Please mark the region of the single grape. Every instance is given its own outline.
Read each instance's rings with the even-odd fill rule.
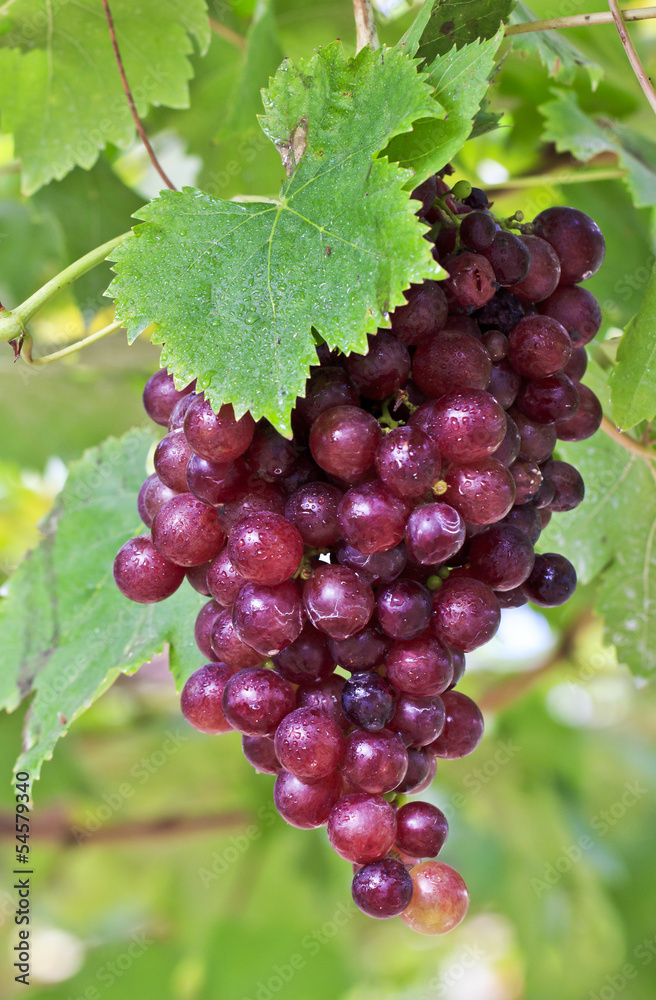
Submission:
[[[294,468],[297,458],[297,448],[294,442],[284,438],[267,420],[262,420],[256,425],[253,437],[249,447],[245,454],[245,460],[252,471],[265,481],[274,483],[291,474]]]
[[[496,282],[502,286],[513,286],[523,281],[528,276],[531,258],[529,250],[519,237],[507,231],[500,230],[496,234],[491,244],[480,252],[492,266]]]
[[[368,624],[374,609],[374,596],[370,587],[366,584],[351,570],[343,566],[319,564],[314,570],[311,577],[304,582],[303,599],[308,617],[315,627],[335,639],[345,639],[359,631]]]
[[[310,433],[309,443],[313,458],[321,468],[347,482],[356,482],[374,464],[376,449],[382,434],[380,426],[372,415],[355,406],[340,406],[323,411],[313,424]]]
[[[540,312],[555,319],[566,329],[575,349],[582,347],[595,337],[601,325],[602,315],[600,304],[593,294],[586,289],[573,285],[560,285],[549,298],[540,304]]]
[[[457,510],[466,523],[481,525],[494,523],[504,517],[513,505],[515,497],[515,483],[510,471],[493,458],[488,458],[480,462],[460,465],[452,465],[443,477],[448,487],[440,499]]]
[[[211,649],[216,659],[226,663],[238,670],[258,666],[265,657],[240,639],[233,624],[231,611],[221,610],[213,620],[211,626],[210,641]]]
[[[490,203],[486,194],[482,189],[473,186],[470,194],[463,199],[464,204],[475,210],[483,210],[489,207]]]
[[[345,732],[351,727],[342,712],[341,703],[341,693],[345,680],[340,675],[334,674],[325,680],[307,685],[300,685],[297,691],[297,707],[315,708],[332,717],[339,725],[341,730]]]
[[[352,882],[352,898],[360,910],[369,916],[380,919],[386,919],[402,914],[407,908],[413,896],[413,882],[403,863],[393,858],[385,858],[367,865],[357,871]]]
[[[285,509],[285,516],[297,529],[306,545],[319,548],[336,544],[340,536],[340,530],[337,516],[339,503],[343,495],[342,491],[329,483],[312,482],[303,486],[289,497]]]
[[[293,687],[276,672],[269,669],[255,667],[243,669],[233,675],[227,682],[223,696],[223,713],[232,727],[244,735],[255,736],[272,736],[283,718],[293,710],[295,705],[295,696]]]
[[[432,743],[439,735],[444,727],[445,719],[445,709],[440,696],[426,697],[415,696],[403,693],[399,696],[394,715],[389,725],[390,730],[398,733],[407,747],[423,747]]]
[[[149,378],[143,390],[143,404],[147,414],[155,423],[166,426],[172,411],[177,402],[186,395],[193,392],[195,387],[195,381],[181,390],[177,390],[172,376],[164,369],[160,369]]]
[[[502,331],[492,329],[483,336],[483,343],[492,361],[497,362],[502,360],[507,356],[508,348],[508,338]]]
[[[350,637],[341,640],[329,639],[328,645],[332,658],[342,667],[351,672],[367,671],[373,669],[383,661],[391,643],[390,639],[373,626],[369,625]]]
[[[506,432],[501,443],[493,453],[492,457],[503,465],[508,469],[514,462],[519,454],[521,446],[521,440],[518,428],[514,420],[506,413]]]
[[[281,816],[289,825],[302,829],[311,829],[325,825],[333,808],[341,796],[343,784],[339,772],[334,772],[324,777],[308,782],[282,770],[277,776],[274,787],[274,805]]]
[[[303,541],[299,532],[285,517],[269,512],[259,512],[247,516],[237,523],[230,534],[228,541],[228,554],[233,564],[245,579],[262,584],[273,585],[281,583],[293,575],[299,566],[303,555]]]
[[[185,567],[198,565],[209,561],[217,555],[225,540],[225,536],[217,518],[216,511],[204,504],[190,493],[182,493],[163,504],[155,516],[152,525],[152,542],[159,553],[167,559]]]
[[[209,402],[200,396],[189,406],[184,419],[184,433],[192,450],[206,460],[219,464],[233,461],[244,453],[251,443],[256,428],[250,413],[246,413],[237,421],[231,404],[227,404],[221,407],[218,413],[214,413]]]
[[[508,360],[519,374],[531,379],[540,379],[562,371],[571,357],[572,345],[567,331],[555,320],[548,316],[525,316],[509,334]]]
[[[376,596],[376,613],[380,627],[385,634],[394,639],[412,639],[424,632],[430,620],[432,607],[430,592],[419,581],[400,579],[378,590]]]
[[[295,776],[306,780],[322,778],[337,770],[341,762],[344,750],[344,738],[337,722],[330,716],[316,709],[303,707],[293,710],[280,722],[275,734],[275,753],[284,769]]]
[[[579,396],[575,384],[566,376],[562,372],[549,377],[525,382],[516,399],[516,406],[528,418],[538,423],[548,424],[568,419],[576,413],[579,403]]]
[[[226,534],[229,535],[237,524],[246,517],[252,514],[263,512],[275,513],[283,517],[285,510],[286,499],[281,487],[259,480],[251,481],[246,493],[237,500],[222,505],[218,511],[219,518]]]
[[[443,267],[448,271],[449,277],[444,284],[451,296],[465,309],[478,309],[485,305],[494,295],[497,287],[495,273],[493,267],[484,256],[466,250],[455,255],[445,258],[442,262]]]
[[[393,790],[404,780],[408,767],[408,753],[400,736],[385,729],[375,733],[364,730],[355,730],[346,737],[344,755],[341,767],[342,774],[350,786],[356,791],[368,792],[372,794],[383,794]]]
[[[155,548],[149,536],[138,536],[125,543],[118,552],[114,562],[114,578],[116,585],[123,595],[137,603],[155,603],[170,597],[180,586],[184,578],[184,569],[166,558]]]
[[[411,869],[409,874],[413,885],[413,894],[411,902],[401,916],[402,920],[412,929],[420,933],[433,935],[446,933],[454,929],[464,918],[468,910],[469,896],[465,882],[455,870],[446,864],[433,860],[422,862]]]
[[[211,506],[217,506],[238,499],[246,490],[249,475],[247,466],[242,459],[238,459],[233,462],[222,464],[211,463],[197,455],[191,454],[186,467],[186,483],[185,488],[200,500]]]
[[[577,389],[579,396],[579,406],[576,413],[567,420],[557,422],[556,431],[558,439],[566,441],[581,441],[590,437],[600,428],[603,417],[603,412],[601,404],[598,398],[587,386],[578,384]]]
[[[515,482],[516,491],[515,498],[515,504],[519,506],[531,501],[536,497],[543,480],[542,473],[539,466],[534,461],[524,458],[519,458],[509,468]]]
[[[342,367],[332,366],[315,369],[307,383],[305,397],[299,397],[296,402],[296,409],[309,427],[325,410],[338,406],[359,406],[359,394],[352,382]]]
[[[554,486],[554,496],[548,507],[551,512],[562,512],[574,509],[583,501],[585,494],[584,482],[578,470],[570,464],[562,461],[551,460],[544,466],[544,472]]]
[[[232,608],[238,594],[240,590],[246,581],[233,564],[228,554],[227,545],[220,552],[210,563],[207,572],[207,583],[211,594],[218,604],[225,608]]]
[[[187,722],[202,733],[219,734],[230,732],[232,727],[225,717],[222,705],[223,693],[228,680],[234,673],[233,668],[224,663],[209,663],[196,670],[185,683],[181,696],[181,711]]]
[[[178,494],[188,491],[186,476],[187,464],[192,454],[183,432],[178,430],[168,433],[158,444],[154,454],[154,463],[155,471],[162,483]]]
[[[405,525],[410,509],[409,504],[393,495],[380,481],[371,481],[358,486],[351,487],[345,494],[339,504],[338,519],[342,535],[346,542],[366,555],[386,551],[395,547],[402,540]]]
[[[530,263],[528,273],[524,279],[508,289],[521,301],[528,303],[538,303],[547,298],[557,288],[561,274],[561,266],[558,256],[552,246],[544,240],[536,236],[530,235],[523,235],[518,237],[528,250],[530,255]]]
[[[437,765],[436,757],[425,748],[410,748],[407,750],[408,756],[408,768],[404,779],[396,788],[397,793],[410,794],[417,794],[429,787],[435,777]]]
[[[342,540],[337,546],[336,553],[338,562],[356,572],[360,579],[372,586],[390,583],[400,575],[406,564],[406,551],[402,544],[385,551],[367,555]]]
[[[433,595],[433,614],[431,620],[431,627],[435,635],[448,645],[467,653],[488,642],[497,632],[500,622],[500,612],[498,602],[492,590],[481,581],[469,578],[454,579],[446,581]]]
[[[442,697],[446,713],[445,726],[437,740],[429,748],[430,752],[439,758],[456,759],[469,755],[478,745],[484,732],[484,719],[478,707],[468,696],[456,691],[448,691]]]
[[[237,635],[242,641],[266,658],[274,656],[297,639],[301,632],[305,616],[300,589],[294,581],[287,580],[273,586],[248,582],[240,590],[232,609],[233,622]]]
[[[152,527],[152,522],[157,512],[161,506],[176,495],[176,491],[172,490],[162,482],[156,474],[152,474],[145,482],[140,493],[140,513],[144,522],[148,527]]]
[[[513,408],[509,414],[516,424],[520,435],[520,452],[523,456],[540,464],[548,460],[551,456],[555,448],[557,439],[555,426],[551,424],[543,424],[531,420],[517,409]]]
[[[438,481],[441,467],[440,455],[437,446],[431,438],[421,430],[412,426],[404,426],[393,429],[381,439],[377,449],[375,463],[378,476],[387,489],[395,496],[401,498],[412,498],[421,496]]]
[[[526,605],[528,598],[524,589],[521,585],[516,588],[503,592],[495,592],[500,605],[501,609],[518,608]]]
[[[328,819],[327,832],[330,843],[337,854],[345,860],[360,865],[365,865],[384,858],[394,844],[396,836],[396,820],[394,808],[381,796],[362,793],[353,793],[342,797],[332,810]]]
[[[334,673],[335,662],[329,648],[329,639],[307,622],[298,637],[278,654],[273,657],[275,668],[285,679],[296,684],[312,684],[326,679]]]
[[[393,642],[385,660],[387,681],[398,691],[411,695],[427,697],[439,695],[449,688],[453,679],[453,659],[450,651],[446,645],[427,632],[413,639]]]
[[[395,708],[395,694],[389,683],[376,672],[355,672],[344,684],[341,695],[343,712],[348,721],[355,727],[373,732],[381,731],[393,717]]]
[[[471,571],[476,578],[491,587],[495,592],[512,590],[524,582],[531,573],[535,559],[533,546],[522,530],[510,524],[496,524],[472,540],[469,556]]]
[[[224,659],[216,657],[211,644],[211,635],[213,627],[217,619],[224,609],[214,600],[209,600],[201,609],[195,621],[195,640],[198,647],[204,656],[209,660],[213,660]]]
[[[212,563],[208,562],[194,567],[189,567],[186,571],[185,575],[189,583],[196,591],[204,596],[208,597],[212,596],[207,581],[207,573],[211,564]]]
[[[405,346],[415,346],[429,339],[443,327],[447,319],[448,307],[446,297],[438,282],[426,281],[421,284],[411,286],[404,292],[406,303],[396,308],[390,315],[392,334]]]
[[[428,419],[430,436],[437,445],[440,454],[450,462],[458,463],[463,462],[471,463],[486,458],[494,452],[503,440],[506,430],[506,419],[504,411],[492,395],[482,390],[462,390],[447,393],[431,405],[431,413]]]
[[[455,331],[443,330],[430,340],[419,345],[413,357],[413,378],[420,390],[430,398],[438,398],[446,392],[458,389],[486,389],[492,373],[492,365],[489,357],[481,342],[470,335]]]
[[[360,394],[367,399],[382,400],[395,393],[408,377],[410,372],[411,362],[407,348],[387,330],[379,330],[377,334],[368,336],[368,351],[365,355],[354,353],[348,355],[345,362],[346,371]]]
[[[271,737],[263,736],[250,736],[242,735],[242,750],[246,759],[257,772],[274,775],[281,771],[281,766],[276,756],[274,741]]]
[[[522,377],[516,372],[507,359],[503,359],[492,365],[491,377],[488,385],[487,390],[497,401],[502,408],[506,410],[513,405],[522,384]]]
[[[300,452],[296,458],[291,472],[278,481],[288,497],[295,493],[302,487],[310,483],[318,483],[324,479],[323,473],[316,464],[308,450],[305,449]],[[294,430],[295,435],[298,432]]]
[[[588,359],[585,347],[573,347],[572,355],[564,370],[564,374],[568,376],[573,381],[578,383],[583,377],[586,371]]]
[[[529,600],[540,607],[555,607],[564,603],[571,597],[575,590],[577,581],[576,572],[571,562],[561,555],[556,553],[548,553],[536,556],[534,568],[524,587]]]
[[[444,503],[431,503],[416,508],[408,518],[405,530],[405,542],[408,553],[417,563],[432,565],[445,562],[460,550],[465,539],[465,525],[459,513],[452,507]]]
[[[597,272],[603,261],[605,254],[605,242],[601,230],[591,218],[579,210],[558,205],[541,212],[533,222],[535,234],[550,243],[557,253],[561,266],[560,285],[571,285],[587,279]]]
[[[465,246],[476,253],[480,252],[491,245],[497,232],[496,225],[491,215],[483,211],[474,211],[463,217],[460,228],[460,237]]]
[[[554,484],[548,477],[545,472],[546,464],[542,471],[542,483],[532,502],[532,506],[538,510],[549,506],[554,498],[556,492]]]
[[[427,802],[416,801],[406,803],[396,813],[397,826],[396,845],[407,854],[420,858],[432,858],[437,856],[445,843],[448,833],[448,823],[445,815],[439,808]]]

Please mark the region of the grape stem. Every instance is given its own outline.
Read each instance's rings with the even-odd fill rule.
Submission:
[[[640,457],[649,462],[656,462],[656,452],[651,448],[637,441],[629,435],[621,431],[608,417],[604,416],[601,425],[601,430],[626,450]]]
[[[0,307],[0,342],[24,337],[27,333],[25,326],[38,310],[53,298],[62,290],[78,278],[106,259],[112,250],[128,237],[131,236],[131,232],[127,232],[101,245],[70,265],[45,284],[16,308],[10,311]]]
[[[509,36],[538,31],[572,28],[614,23],[613,13],[604,11],[595,13],[564,16],[520,23],[507,26],[504,35]],[[624,11],[624,18],[628,21],[636,21],[656,18],[656,7],[645,7]]]
[[[624,15],[616,0],[608,0],[608,4],[621,41],[635,75],[652,109],[656,114],[656,93],[643,67],[632,40],[627,30]]]
[[[161,166],[148,138],[136,108],[133,96],[127,78],[119,47],[113,20],[109,5],[109,0],[102,0],[112,45],[121,80],[138,133],[150,159],[158,174],[169,189],[176,190],[175,186],[170,180]]]
[[[368,45],[372,50],[376,50],[379,46],[379,42],[375,22],[372,0],[353,0],[353,4],[356,27],[356,53]]]
[[[33,338],[29,333],[25,333],[19,348],[19,354],[29,366],[42,366],[59,360],[78,351],[83,348],[123,328],[123,324],[119,321],[115,321],[90,335],[55,352],[38,358],[33,358],[32,354],[33,344]]]

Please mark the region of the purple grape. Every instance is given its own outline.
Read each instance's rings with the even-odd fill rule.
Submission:
[[[399,545],[385,551],[367,555],[342,540],[337,546],[336,553],[338,562],[356,572],[360,579],[372,586],[390,583],[400,575],[406,565],[406,553],[403,545]]]
[[[204,596],[208,597],[212,596],[207,581],[207,573],[211,564],[210,562],[188,568],[185,575],[190,585],[199,593]]]
[[[464,217],[460,226],[460,238],[466,247],[477,253],[491,246],[497,231],[496,225],[491,215],[482,211],[474,211]]]
[[[412,285],[404,293],[407,303],[397,307],[391,315],[391,332],[399,341],[407,346],[415,346],[431,338],[445,325],[448,312],[448,304],[442,289],[436,281],[426,281],[419,285]]]
[[[235,416],[232,405],[228,404],[221,407],[218,413],[214,413],[209,403],[200,395],[189,407],[184,418],[184,433],[192,450],[206,460],[219,464],[233,461],[247,450],[253,438],[255,425],[250,413],[245,413],[238,421]]]
[[[393,790],[404,780],[408,767],[408,753],[400,736],[384,728],[379,732],[371,732],[364,730],[355,730],[346,737],[344,755],[341,767],[344,778],[355,791],[368,792],[372,794],[383,794]]]
[[[273,670],[255,667],[240,670],[227,681],[223,696],[223,713],[232,727],[244,735],[253,736],[273,736],[282,719],[294,709],[295,695],[291,685]]]
[[[184,396],[176,402],[171,412],[168,422],[168,431],[183,430],[184,418],[189,407],[198,396],[199,394],[193,392]]]
[[[308,782],[282,770],[277,776],[274,787],[274,805],[281,816],[289,825],[302,829],[311,829],[325,825],[333,808],[339,799],[342,791],[342,781],[338,772],[334,772],[324,777]]]
[[[285,771],[305,780],[314,780],[325,777],[338,769],[341,762],[344,750],[344,739],[340,726],[331,716],[313,708],[302,707],[291,711],[279,724],[275,734],[275,753]]]
[[[481,251],[493,269],[494,276],[499,285],[506,286],[516,285],[524,280],[529,272],[531,258],[529,250],[519,237],[509,232],[501,230],[497,232],[492,243]]]
[[[343,566],[333,566],[319,564],[304,585],[303,598],[308,617],[315,627],[335,639],[345,639],[359,631],[368,624],[374,609],[374,596],[370,587],[366,584],[351,570]]]
[[[433,565],[445,562],[460,550],[465,539],[465,525],[459,513],[452,507],[443,503],[431,503],[416,508],[408,518],[405,531],[405,544],[409,555],[420,564]]]
[[[556,445],[556,429],[554,425],[535,422],[531,420],[518,410],[513,408],[509,414],[515,422],[520,435],[520,453],[525,457],[541,464],[550,458]]]
[[[465,673],[466,667],[466,659],[464,654],[462,651],[454,649],[450,649],[454,670],[453,679],[449,686],[449,690],[453,689],[462,679]]]
[[[140,514],[143,509],[142,518],[149,528],[152,526],[152,522],[157,512],[161,506],[176,495],[176,491],[172,490],[162,482],[155,473],[146,480],[139,495],[140,501]]]
[[[228,536],[237,524],[246,517],[254,513],[266,512],[284,515],[286,501],[284,493],[278,486],[258,480],[249,485],[248,491],[236,501],[224,504],[219,510],[219,517],[225,532]]]
[[[543,211],[534,220],[534,230],[537,235],[551,244],[558,256],[561,266],[560,285],[571,285],[587,279],[597,272],[603,261],[605,253],[605,241],[600,229],[594,221],[584,213],[576,209],[558,206]]]
[[[195,381],[181,390],[177,390],[172,376],[164,369],[160,369],[148,379],[143,391],[143,404],[147,414],[155,423],[166,426],[172,411],[177,402],[186,395],[193,392],[195,387]]]
[[[507,356],[508,346],[508,339],[506,335],[499,330],[492,329],[483,336],[483,343],[492,361],[497,362],[502,360]]]
[[[355,727],[373,732],[381,731],[394,716],[395,700],[394,691],[385,679],[378,674],[366,671],[355,673],[344,684],[341,695],[343,712],[348,721]]]
[[[221,610],[212,621],[210,639],[211,649],[216,659],[227,663],[237,670],[259,666],[265,657],[243,642],[239,637],[233,624],[231,611]]]
[[[273,658],[275,668],[285,679],[296,684],[311,684],[325,680],[334,673],[335,663],[329,647],[329,639],[307,622],[297,639],[289,645]]]
[[[486,389],[490,381],[492,366],[490,359],[481,342],[473,337],[456,331],[443,330],[432,339],[419,345],[413,357],[413,378],[420,390],[430,398],[438,398],[447,392],[459,389]]]
[[[566,420],[557,422],[556,431],[558,439],[566,441],[581,441],[590,437],[600,428],[603,417],[603,412],[601,404],[598,398],[587,386],[578,384],[577,389],[579,396],[579,406],[575,415]]]
[[[471,463],[486,458],[494,452],[503,440],[506,430],[506,419],[504,411],[493,396],[482,390],[467,390],[447,393],[431,405],[431,414],[428,419],[430,436],[437,445],[440,454],[450,462],[458,463],[463,462]]]
[[[462,307],[466,310],[471,310],[481,308],[494,296],[497,286],[495,274],[492,266],[485,257],[466,250],[455,255],[445,258],[442,262],[443,267],[448,271],[449,277],[444,283],[447,293]]]
[[[544,473],[554,486],[554,496],[548,506],[551,512],[562,512],[574,509],[583,501],[585,494],[585,488],[583,479],[577,469],[568,463],[561,461],[548,461],[544,469]]]
[[[572,346],[568,333],[557,321],[548,316],[526,316],[511,332],[509,338],[508,359],[518,373],[530,379],[540,379],[563,371],[571,356]]]
[[[242,459],[220,465],[209,462],[199,456],[192,454],[189,459],[186,468],[186,483],[185,488],[200,500],[211,506],[216,506],[233,501],[242,496],[246,489],[249,475],[247,466]]]
[[[481,327],[500,329],[506,336],[525,314],[524,305],[506,288],[500,287],[491,301],[485,305],[477,314],[477,319]]]
[[[432,606],[430,592],[417,581],[401,579],[379,589],[376,595],[376,612],[379,624],[384,633],[394,639],[412,639],[424,632],[430,620]]]
[[[217,555],[225,540],[225,536],[217,518],[216,511],[202,503],[190,493],[183,493],[164,503],[155,516],[152,526],[152,542],[159,553],[170,561],[186,567],[198,565],[209,561]]]
[[[349,489],[340,502],[338,510],[338,519],[342,535],[346,542],[366,555],[386,551],[395,547],[402,540],[406,520],[410,509],[407,503],[396,497],[380,482],[372,481]]]
[[[413,895],[413,883],[411,877],[403,863],[393,858],[385,858],[367,865],[357,871],[352,882],[352,898],[360,910],[369,916],[380,919],[390,918],[399,915],[408,907]]]
[[[128,541],[121,547],[114,561],[114,578],[116,585],[123,595],[134,602],[147,604],[159,602],[171,596],[180,586],[184,578],[184,569],[166,558],[155,548],[149,536],[139,536]]]
[[[599,330],[602,320],[601,306],[595,296],[586,289],[575,286],[561,285],[548,299],[540,304],[540,312],[555,319],[567,330],[575,349],[582,347],[593,339]]]
[[[222,705],[223,693],[227,682],[234,672],[233,668],[223,663],[209,663],[196,670],[185,683],[181,696],[181,711],[187,722],[201,732],[211,734],[223,734],[231,731],[232,727],[225,717]]]
[[[513,505],[515,498],[515,483],[510,471],[493,458],[488,458],[480,462],[450,467],[444,476],[447,488],[442,497],[443,501],[457,510],[465,522],[471,524],[482,525],[494,523],[504,517]]]
[[[240,639],[263,656],[268,658],[276,655],[297,639],[301,632],[305,616],[300,589],[294,581],[287,580],[273,586],[249,582],[242,587],[233,606],[232,613],[235,630]]]
[[[330,813],[327,826],[327,834],[331,845],[338,855],[345,860],[360,865],[365,865],[383,858],[394,845],[397,829],[395,810],[382,796],[363,793],[352,793],[341,798]]]
[[[530,419],[538,423],[548,424],[571,418],[577,411],[579,403],[579,396],[575,384],[566,376],[562,372],[549,377],[530,381],[525,383],[517,396],[516,405],[521,412]]]
[[[224,609],[214,600],[209,600],[201,609],[196,619],[195,626],[195,640],[198,647],[204,656],[210,660],[218,660],[212,648],[211,641],[211,636],[213,627],[217,619]]]
[[[441,694],[450,687],[453,679],[453,659],[451,653],[446,645],[426,632],[414,639],[393,642],[385,660],[387,681],[398,691],[406,694],[423,697],[430,697]]]
[[[492,456],[503,465],[508,468],[512,465],[519,454],[521,446],[521,440],[518,428],[514,420],[508,415],[506,415],[506,432],[501,443],[495,451]]]
[[[317,418],[326,410],[339,406],[359,406],[359,395],[352,382],[342,367],[323,367],[313,372],[306,386],[306,395],[297,399],[296,406],[299,413],[308,426],[312,425]]]
[[[500,623],[500,612],[498,602],[492,590],[481,581],[469,578],[454,578],[446,581],[433,595],[433,615],[431,621],[431,628],[437,637],[453,648],[468,652],[485,644],[495,635]]]
[[[541,485],[532,502],[532,506],[538,510],[549,506],[555,495],[555,486],[542,469],[543,476]]]
[[[187,492],[188,488],[186,477],[187,464],[192,454],[183,432],[178,430],[169,433],[158,443],[154,456],[154,463],[155,471],[162,483],[177,493]]]
[[[448,832],[448,822],[443,812],[432,804],[421,801],[407,802],[396,813],[397,826],[396,845],[405,853],[418,858],[436,857],[440,852],[447,838]]]
[[[299,567],[303,554],[303,541],[299,532],[286,518],[274,513],[260,512],[249,515],[237,523],[230,534],[228,541],[228,554],[233,564],[245,579],[262,584],[273,585],[281,583],[289,578]]]
[[[476,578],[486,584],[496,592],[512,590],[522,584],[531,573],[535,559],[533,547],[527,536],[518,528],[509,524],[498,524],[491,527],[472,541],[469,554],[471,571]]]
[[[517,297],[520,301],[528,303],[538,303],[549,297],[556,288],[559,282],[561,274],[561,266],[558,256],[552,246],[544,240],[536,236],[528,235],[523,235],[518,237],[530,253],[530,263],[528,273],[522,281],[510,287],[509,291]]]
[[[578,347],[574,346],[570,360],[564,370],[564,374],[568,376],[571,380],[578,383],[583,377],[586,371],[588,359],[585,347]]]
[[[289,497],[285,509],[285,516],[297,529],[306,545],[319,548],[334,545],[340,537],[340,531],[337,514],[339,503],[343,495],[341,490],[329,483],[313,482],[303,486]]]
[[[242,740],[242,750],[246,759],[257,772],[274,775],[281,771],[281,766],[276,756],[274,741],[270,736],[256,737],[243,735]]]
[[[310,433],[309,443],[313,458],[323,470],[347,482],[355,482],[361,478],[374,463],[377,446],[382,434],[380,426],[372,415],[355,406],[336,406],[323,412],[313,423]]]
[[[433,207],[437,194],[437,184],[435,175],[431,175],[423,182],[411,192],[410,198],[421,202],[421,206],[416,213],[419,216],[423,216]]]
[[[398,699],[394,715],[389,725],[390,729],[400,735],[406,746],[419,747],[427,746],[435,740],[444,727],[445,711],[440,696],[424,697],[401,694]]]
[[[441,467],[440,455],[437,446],[423,431],[411,426],[404,426],[393,429],[383,437],[377,448],[375,463],[378,476],[388,490],[395,496],[401,498],[411,498],[420,496],[438,481]]]
[[[297,691],[297,707],[315,708],[332,717],[339,725],[343,732],[347,731],[350,727],[341,709],[341,692],[345,681],[343,677],[334,674],[323,681],[315,682],[311,686],[301,685]]]
[[[509,468],[515,482],[516,491],[515,496],[515,504],[519,506],[531,501],[536,497],[543,480],[542,473],[539,466],[530,459],[519,458]]]
[[[228,554],[227,545],[220,552],[212,561],[207,571],[207,584],[212,596],[222,608],[232,608],[238,594],[240,590],[246,581],[233,564]]]
[[[520,586],[505,592],[499,591],[495,591],[501,609],[518,608],[526,605],[528,598],[524,586]]]
[[[488,385],[487,390],[497,401],[503,409],[507,409],[514,403],[522,383],[522,378],[512,367],[507,359],[503,359],[492,365],[491,377]]]
[[[371,670],[383,661],[391,645],[391,640],[369,624],[356,634],[342,640],[328,639],[328,645],[332,658],[342,667],[351,672],[358,672]]]
[[[366,399],[379,400],[385,399],[397,391],[406,380],[410,372],[411,362],[407,348],[387,330],[380,330],[377,334],[368,336],[368,353],[364,355],[355,353],[348,355],[345,364],[346,370],[359,393]]]
[[[482,714],[475,703],[468,696],[456,691],[445,692],[442,699],[446,710],[446,722],[441,734],[429,748],[430,752],[436,756],[447,759],[458,759],[471,753],[478,745],[482,737],[484,729],[484,722]]]
[[[436,758],[425,748],[411,748],[407,750],[409,763],[405,778],[396,788],[397,793],[410,794],[417,794],[429,787],[435,777],[437,765]]]

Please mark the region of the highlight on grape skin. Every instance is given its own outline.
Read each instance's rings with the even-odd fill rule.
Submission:
[[[599,330],[601,313],[594,297],[581,285],[603,262],[604,244],[600,229],[578,209],[549,208],[531,223],[500,228],[482,191],[461,202],[439,177],[423,186],[421,217],[430,214],[435,253],[449,277],[409,287],[387,330],[368,335],[369,353],[344,356],[320,346],[303,398],[296,401],[293,438],[287,441],[265,420],[237,419],[228,400],[216,414],[193,383],[179,390],[165,369],[154,374],[144,389],[145,412],[167,431],[155,452],[155,468],[139,493],[139,514],[149,532],[127,541],[115,558],[115,583],[126,597],[145,604],[169,598],[185,580],[208,599],[197,617],[195,636],[203,662],[184,684],[180,703],[185,720],[207,736],[239,731],[245,758],[255,770],[275,777],[274,803],[284,821],[300,829],[327,828],[327,841],[353,867],[352,896],[359,910],[379,920],[399,916],[410,929],[423,934],[446,934],[464,920],[470,898],[463,878],[440,857],[448,836],[448,821],[437,805],[411,797],[428,789],[439,767],[474,752],[484,733],[483,716],[472,698],[459,690],[468,654],[495,636],[503,607],[557,607],[576,589],[576,570],[562,553],[535,551],[545,523],[582,502],[586,488],[576,468],[553,457],[558,441],[586,441],[601,425],[601,404],[581,381],[587,362],[584,346]],[[432,201],[437,190],[448,196],[450,213]]]

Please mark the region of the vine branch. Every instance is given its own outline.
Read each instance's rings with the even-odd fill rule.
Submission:
[[[623,13],[620,8],[617,0],[608,0],[610,10],[621,41],[636,77],[652,109],[656,114],[656,93],[646,73],[630,36],[627,31]]]
[[[601,430],[626,450],[636,455],[649,462],[656,462],[656,451],[637,441],[629,435],[621,431],[615,425],[608,417],[604,416],[601,425]]]
[[[122,83],[138,133],[152,163],[161,178],[169,189],[176,190],[175,186],[170,180],[162,168],[150,143],[136,108],[132,93],[128,82],[119,47],[113,20],[109,6],[109,0],[102,0],[114,53]]]
[[[557,185],[564,184],[587,183],[595,181],[621,178],[628,175],[629,171],[624,168],[614,167],[583,170],[556,171],[514,178],[510,178],[506,181],[492,184],[487,184],[477,181],[477,185],[485,190],[498,190],[510,188],[525,188],[543,184],[553,184]]]
[[[374,16],[372,0],[353,0],[354,14],[356,26],[356,53],[368,45],[373,51],[379,47],[379,41]]]
[[[532,32],[548,30],[558,30],[562,29],[614,23],[614,18],[612,12],[603,11],[595,13],[563,16],[534,21],[520,23],[507,26],[504,35],[509,36]],[[656,18],[656,7],[644,7],[624,11],[624,20],[629,21],[636,21]]]
[[[42,366],[59,360],[64,357],[75,353],[81,349],[117,331],[123,327],[122,321],[115,321],[90,335],[55,352],[38,358],[33,358],[32,354],[33,344],[33,338],[29,333],[25,333],[19,348],[18,353],[29,366]]]

